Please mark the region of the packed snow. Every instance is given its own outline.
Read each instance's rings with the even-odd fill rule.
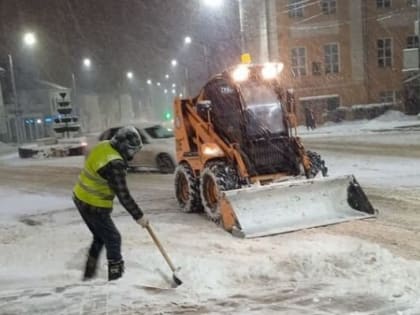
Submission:
[[[0,314],[243,314],[396,314],[407,315],[420,313],[420,262],[400,257],[378,244],[355,237],[326,233],[321,228],[262,238],[244,240],[235,238],[201,216],[166,210],[177,207],[173,197],[159,191],[147,193],[147,197],[156,199],[152,206],[161,205],[164,212],[144,208],[175,264],[181,267],[179,275],[185,284],[175,289],[155,290],[145,286],[170,287],[171,273],[145,230],[136,225],[118,203],[112,215],[123,236],[123,253],[127,269],[123,278],[110,284],[106,280],[106,260],[102,257],[98,279],[90,282],[80,280],[90,236],[71,200],[71,191],[64,195],[60,190],[42,191],[0,185],[0,295]],[[420,189],[420,170],[416,157],[376,156],[363,156],[329,152],[327,161],[331,175],[354,174],[361,184],[367,186],[409,189]],[[372,130],[393,129],[403,126],[415,126],[420,123],[392,111],[373,121],[349,122],[324,126],[311,131],[302,130],[303,139],[331,135],[357,134],[360,141],[378,133]],[[20,159],[8,151],[0,159],[0,166],[26,166],[82,167],[83,157],[72,157],[41,159]],[[380,139],[393,144],[402,135],[391,132]],[[419,144],[419,133],[411,132],[407,143]],[[172,187],[172,177],[167,175],[164,189]],[[370,221],[360,221],[365,227]],[[145,196],[137,198],[141,204]]]

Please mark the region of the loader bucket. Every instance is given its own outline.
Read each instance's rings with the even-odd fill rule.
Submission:
[[[353,175],[339,177],[289,181],[262,186],[257,186],[224,192],[223,200],[221,204],[222,222],[227,230],[231,231],[233,235],[246,238],[251,238],[278,234],[303,229],[334,224],[346,221],[374,217],[376,212]]]

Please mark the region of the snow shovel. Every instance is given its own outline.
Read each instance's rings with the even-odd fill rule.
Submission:
[[[165,259],[170,268],[173,273],[173,279],[176,286],[182,285],[182,281],[177,277],[176,272],[180,268],[176,269],[174,266],[165,250],[161,244],[159,240],[154,231],[149,223],[146,227],[146,228],[154,242]]]

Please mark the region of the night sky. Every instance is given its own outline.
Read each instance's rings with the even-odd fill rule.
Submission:
[[[212,72],[217,72],[239,60],[239,26],[236,1],[231,0],[225,1],[223,8],[215,9],[205,7],[201,0],[0,0],[0,65],[7,66],[7,53],[13,53],[17,73],[29,75],[67,86],[71,86],[71,73],[75,73],[83,80],[88,80],[87,75],[95,76],[94,83],[89,87],[97,89],[108,89],[114,87],[117,82],[122,81],[127,70],[132,70],[141,83],[150,78],[156,82],[163,80],[164,74],[169,72],[171,59],[176,58],[189,69],[191,80],[205,81],[205,68],[202,47],[196,45],[186,51],[183,42],[183,37],[190,34],[195,42],[199,40],[206,43],[210,50]],[[26,31],[32,31],[37,34],[38,44],[30,50],[22,45],[22,34]],[[86,56],[91,58],[94,65],[93,72],[84,75],[80,61]]]

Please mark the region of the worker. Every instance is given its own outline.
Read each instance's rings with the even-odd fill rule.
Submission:
[[[123,206],[131,215],[137,223],[144,228],[148,226],[149,222],[131,195],[128,189],[126,179],[127,164],[142,147],[142,142],[138,130],[132,126],[121,127],[112,138],[101,142],[92,149],[87,157],[77,182],[73,189],[73,200],[83,219],[93,236],[93,240],[90,247],[85,267],[83,279],[88,280],[95,276],[99,257],[101,250],[105,245],[108,264],[108,281],[115,280],[121,277],[124,271],[124,263],[121,253],[121,236],[111,217],[113,205],[113,200],[116,195]]]
[[[306,126],[308,130],[310,129],[312,130],[316,128],[316,123],[314,113],[312,109],[307,107],[306,106],[304,110],[305,112],[305,118]]]

